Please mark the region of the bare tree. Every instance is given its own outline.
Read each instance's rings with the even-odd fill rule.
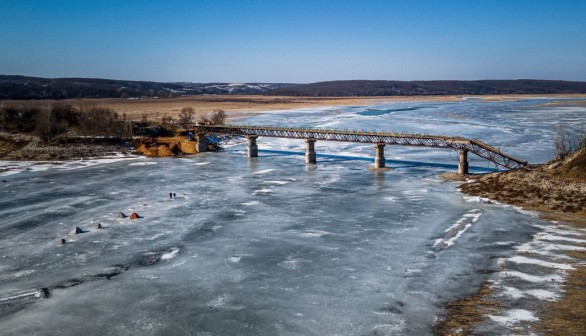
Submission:
[[[556,131],[553,137],[553,140],[555,148],[555,153],[556,159],[563,159],[574,150],[572,142],[572,137],[570,132],[566,126],[559,124],[556,129]]]
[[[192,124],[195,113],[194,109],[191,107],[184,107],[180,112],[178,119],[178,124],[181,128],[186,129]]]
[[[212,125],[222,125],[224,124],[227,117],[225,111],[220,109],[215,109],[217,110],[214,110],[210,119],[210,121]]]
[[[40,137],[43,142],[47,143],[52,140],[55,133],[56,123],[53,111],[51,107],[47,106],[46,108],[41,109],[37,115],[36,120],[36,124],[37,128],[36,129],[37,133]]]
[[[161,120],[161,124],[162,122],[163,127],[171,127],[172,123],[173,125],[173,120],[172,116],[170,116],[165,113],[162,117]]]
[[[577,150],[584,149],[586,149],[586,133],[583,127],[579,132],[577,146]]]
[[[207,125],[205,124],[210,124],[211,122],[207,114],[208,113],[203,113],[198,116],[197,121],[198,124]]]

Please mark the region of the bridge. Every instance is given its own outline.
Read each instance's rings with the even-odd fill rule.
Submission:
[[[385,168],[384,145],[394,145],[441,148],[459,151],[459,157],[458,174],[468,174],[468,152],[472,153],[500,167],[508,169],[515,169],[525,167],[529,163],[514,158],[501,152],[501,151],[478,140],[459,137],[453,137],[434,135],[400,133],[376,131],[363,131],[359,129],[340,130],[332,129],[331,130],[305,127],[285,127],[238,125],[197,125],[193,127],[193,132],[197,135],[198,147],[198,152],[206,150],[205,134],[216,134],[239,135],[248,137],[248,157],[258,157],[258,147],[256,141],[258,137],[268,137],[302,139],[306,141],[306,164],[316,164],[315,141],[331,141],[369,143],[374,144],[375,152],[375,168]]]

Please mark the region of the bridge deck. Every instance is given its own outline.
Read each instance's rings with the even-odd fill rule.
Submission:
[[[510,169],[520,168],[526,166],[527,162],[516,159],[503,153],[499,150],[478,140],[459,137],[451,137],[436,135],[411,134],[375,131],[363,131],[359,129],[340,130],[330,129],[332,130],[301,127],[283,127],[240,125],[212,126],[208,125],[196,125],[193,130],[197,133],[209,133],[265,137],[272,137],[302,139],[310,139],[328,141],[352,142],[395,145],[443,148],[457,150],[466,150],[493,163],[498,166]]]

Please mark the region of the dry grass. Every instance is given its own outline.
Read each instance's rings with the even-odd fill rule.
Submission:
[[[570,223],[577,227],[586,228],[586,180],[583,173],[586,169],[586,152],[582,150],[564,161],[548,166],[537,167],[530,171],[515,171],[472,177],[475,181],[468,183],[462,184],[462,191],[472,195],[487,197],[501,202],[520,206],[526,209],[538,210],[542,218]],[[543,308],[540,313],[540,320],[534,325],[543,335],[586,335],[586,267],[583,262],[586,258],[586,252],[569,252],[568,255],[577,259],[579,264],[569,275],[564,286],[565,294],[562,300],[544,303]],[[474,324],[478,321],[473,319],[461,321]]]
[[[225,110],[229,118],[244,116],[266,111],[327,106],[364,105],[380,104],[395,101],[454,101],[460,99],[455,96],[392,97],[294,97],[272,96],[257,96],[253,95],[245,96],[223,95],[202,95],[176,98],[172,99],[141,99],[137,100],[117,99],[71,99],[58,101],[78,107],[97,106],[112,109],[120,114],[125,113],[130,120],[140,120],[142,115],[146,114],[151,121],[159,120],[164,114],[176,118],[183,107],[192,107],[197,114],[207,113],[217,109]],[[23,106],[27,107],[36,106],[44,107],[52,105],[57,101],[45,100],[43,101],[4,101],[4,106]]]
[[[487,313],[495,312],[500,308],[500,304],[493,300],[488,299],[492,290],[486,283],[478,292],[473,295],[446,305],[446,318],[438,323],[434,327],[434,334],[440,336],[455,336],[470,335],[470,328],[482,320]]]
[[[586,266],[582,265],[576,268],[569,276],[566,280],[564,298],[559,301],[549,303],[543,307],[541,314],[541,319],[535,325],[536,329],[544,335],[560,336],[573,335],[586,335]],[[574,257],[578,257],[582,260],[586,260],[586,253],[583,252],[578,255],[572,253]]]

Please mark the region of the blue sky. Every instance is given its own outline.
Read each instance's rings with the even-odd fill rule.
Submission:
[[[63,0],[0,0],[0,74],[17,74],[47,77],[91,77],[158,81],[223,82],[295,82],[300,83],[344,79],[422,80],[443,79],[513,79],[522,78],[575,80],[586,81],[586,0],[481,0],[427,0],[212,0],[208,1],[152,0],[135,1]]]

